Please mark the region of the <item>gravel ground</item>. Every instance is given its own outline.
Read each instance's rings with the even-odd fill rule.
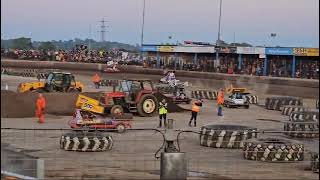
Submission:
[[[25,131],[1,130],[1,139],[2,143],[8,143],[13,147],[45,160],[45,173],[47,178],[57,179],[61,178],[79,179],[83,178],[100,179],[159,179],[160,160],[155,159],[154,154],[162,144],[162,139],[160,134],[153,131],[131,131],[123,134],[111,133],[115,141],[112,151],[88,153],[74,152],[69,152],[59,149],[59,138],[64,132],[60,130],[54,131]],[[319,140],[297,140],[305,144],[305,160],[297,163],[270,163],[245,160],[242,154],[242,150],[230,149],[215,149],[199,145],[199,135],[192,133],[183,133],[180,137],[180,141],[181,151],[186,153],[188,160],[189,179],[318,179],[319,175],[308,170],[310,163],[309,151],[319,151]],[[210,101],[206,100],[198,117],[197,127],[188,127],[187,123],[190,117],[190,112],[178,113],[171,113],[167,117],[174,119],[174,126],[176,129],[199,130],[202,125],[213,124],[228,124],[243,125],[257,128],[261,130],[283,130],[283,122],[287,120],[288,116],[282,116],[281,112],[265,110],[263,107],[253,105],[248,109],[224,109],[224,116],[221,118],[216,115],[217,108],[215,101]],[[29,128],[68,128],[68,121],[72,118],[68,116],[61,116],[47,115],[45,124],[36,124],[36,118],[1,118],[1,127]],[[133,128],[155,128],[158,124],[158,117],[145,118],[134,116]],[[9,76],[1,76],[1,88],[8,84],[10,90],[15,90],[18,84],[26,81],[35,80],[35,78],[28,78]],[[90,81],[90,76],[85,74],[75,76],[86,85],[85,91],[95,91],[92,87]],[[259,134],[259,137],[276,137],[287,138],[287,136],[280,134]],[[264,97],[269,95],[258,91],[255,93],[260,97],[259,102],[264,104]],[[315,106],[314,99],[304,99],[304,103],[311,107]],[[191,105],[182,105],[188,108]]]

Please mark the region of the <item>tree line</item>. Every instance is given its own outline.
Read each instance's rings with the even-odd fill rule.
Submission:
[[[139,48],[138,46],[135,46],[127,44],[116,42],[108,42],[110,41],[102,42],[98,42],[92,39],[87,39],[83,40],[76,38],[73,40],[61,41],[63,40],[55,41],[57,40],[47,41],[32,41],[32,39],[31,38],[21,37],[22,38],[10,39],[1,39],[1,48],[10,49],[17,49],[28,50],[32,49],[43,50],[71,50],[77,46],[75,45],[85,45],[89,47],[90,49],[95,50],[109,50],[114,48],[133,52],[138,52]]]

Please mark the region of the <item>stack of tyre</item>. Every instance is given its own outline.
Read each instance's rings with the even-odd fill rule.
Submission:
[[[217,93],[216,91],[202,90],[195,90],[197,91],[192,91],[191,94],[191,98],[202,99],[213,100],[217,99]]]
[[[72,133],[67,133],[62,135],[60,139],[60,148],[67,151],[71,151],[90,152],[97,152],[108,151],[112,149],[113,145],[113,139],[111,135],[109,135],[102,133],[95,133],[89,132],[85,133],[81,132],[70,132]]]
[[[293,112],[298,112],[309,111],[310,109],[310,108],[302,106],[288,105],[286,105],[282,107],[282,115],[284,115],[288,116]]]
[[[319,136],[319,111],[313,110],[309,110],[311,111],[301,111],[303,112],[296,111],[292,112],[289,116],[289,121],[284,122],[284,128],[285,134],[291,136],[291,137],[302,138],[318,138]]]
[[[254,95],[244,95],[245,98],[248,103],[249,101],[249,104],[258,104],[258,96]]]
[[[243,152],[243,156],[245,159],[258,161],[275,162],[301,161],[305,160],[304,159],[304,145],[297,141],[293,140],[289,140],[281,138],[266,138],[264,139],[253,139],[247,140],[244,144]]]
[[[286,105],[291,105],[302,106],[303,104],[302,99],[293,97],[267,97],[265,103],[265,108],[269,110],[275,110],[279,111],[283,109],[281,108]]]
[[[243,148],[244,142],[244,141],[248,139],[257,137],[257,130],[258,129],[245,126],[233,125],[207,125],[201,127],[200,136],[200,145],[215,148],[231,148],[236,149]]]
[[[319,153],[313,152],[311,154],[311,170],[316,173],[319,173]]]

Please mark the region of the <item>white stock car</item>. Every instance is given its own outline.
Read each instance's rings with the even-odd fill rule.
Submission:
[[[238,107],[245,107],[247,110],[249,107],[249,102],[246,100],[245,95],[241,94],[243,93],[236,92],[238,93],[235,93],[229,96],[229,98],[225,99],[224,104],[224,106],[229,108]]]

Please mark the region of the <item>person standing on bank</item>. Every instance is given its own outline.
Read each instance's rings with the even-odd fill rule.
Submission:
[[[191,118],[188,124],[191,128],[192,119],[193,121],[194,119],[194,127],[196,127],[196,123],[197,115],[200,111],[200,107],[202,107],[202,100],[200,99],[196,100],[192,105],[192,107]]]
[[[100,77],[97,72],[92,78],[92,80],[94,84],[96,89],[99,89],[100,85],[101,78]]]
[[[223,116],[222,111],[222,107],[224,103],[224,91],[225,90],[221,89],[220,90],[218,93],[217,101],[218,109],[218,116]]]
[[[167,103],[165,99],[161,99],[163,100],[159,103],[159,124],[158,128],[161,128],[162,126],[162,118],[164,122],[164,127],[167,127],[167,120],[166,122],[167,114]]]
[[[38,117],[38,123],[44,123],[44,116],[46,104],[46,101],[43,95],[43,94],[40,93],[38,96],[38,99],[36,101],[36,117]]]

